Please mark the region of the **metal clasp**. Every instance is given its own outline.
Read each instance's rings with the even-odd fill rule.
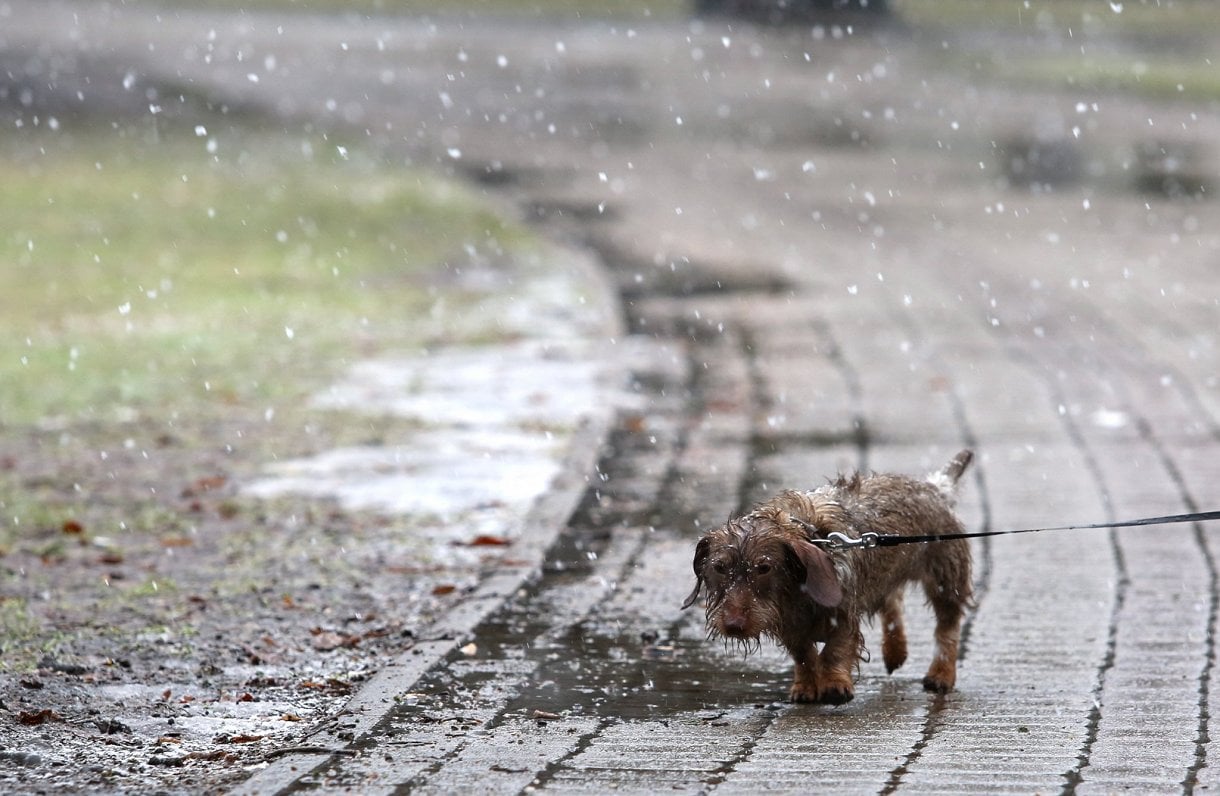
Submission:
[[[830,532],[825,539],[813,540],[815,544],[822,544],[831,550],[848,549],[852,548],[871,549],[877,547],[879,535],[874,532],[865,532],[858,538],[851,537],[839,532]]]

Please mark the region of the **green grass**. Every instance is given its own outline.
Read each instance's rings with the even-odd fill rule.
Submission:
[[[603,3],[586,0],[157,0],[160,5],[186,8],[193,7],[226,8],[246,11],[289,10],[367,14],[437,15],[557,17],[562,18],[674,18],[691,14],[691,4],[682,0],[607,0]]]
[[[1212,0],[1078,0],[892,0],[894,10],[910,23],[924,27],[963,28],[1022,29],[1032,31],[1059,31],[1066,35],[1069,29],[1075,34],[1104,33],[1114,35],[1196,36],[1220,29],[1220,17]]]
[[[1055,55],[1033,47],[1027,56],[1010,47],[1001,56],[990,50],[945,52],[944,59],[950,69],[971,73],[974,79],[988,79],[1051,89],[1116,92],[1158,99],[1220,100],[1220,70],[1209,56],[1210,48],[1201,45],[1220,32],[1220,17],[1211,3],[1200,0],[1151,0],[1144,2],[1125,0],[1112,6],[1109,0],[894,0],[895,11],[913,27],[932,30],[1026,31],[1032,34],[1055,34],[1081,42]],[[1128,41],[1139,55],[1093,44],[1097,41]]]
[[[0,384],[0,424],[11,426],[43,421],[111,420],[149,413],[172,414],[176,407],[293,400],[335,373],[344,355],[419,342],[421,323],[436,298],[436,273],[468,260],[468,247],[494,252],[525,245],[526,233],[509,227],[469,194],[427,175],[319,138],[243,134],[168,137],[153,145],[96,132],[79,136],[47,134],[0,137]]]
[[[0,596],[0,672],[29,669],[44,650],[44,645],[48,643],[42,638],[43,630],[39,622],[30,615],[26,600],[13,597]],[[29,659],[17,661],[18,656]]]
[[[1163,99],[1176,97],[1193,100],[1220,100],[1220,70],[1217,66],[1196,61],[1184,62],[1168,58],[1137,60],[1120,57],[1089,56],[1068,58],[1044,58],[1015,61],[998,68],[998,77],[1039,85],[1095,91],[1112,91]]]

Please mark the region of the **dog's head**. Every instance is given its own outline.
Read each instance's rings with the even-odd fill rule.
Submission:
[[[777,625],[766,614],[783,593],[800,592],[822,607],[835,608],[842,602],[842,589],[830,554],[810,542],[803,526],[783,511],[762,508],[707,533],[697,544],[693,562],[696,585],[683,604],[683,609],[693,605],[705,585],[708,593],[707,611],[710,630],[730,637],[753,638]]]

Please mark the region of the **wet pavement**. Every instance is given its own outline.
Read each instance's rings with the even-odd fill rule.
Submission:
[[[942,698],[922,693],[919,676],[931,653],[931,622],[919,599],[908,600],[909,666],[887,677],[879,660],[862,665],[856,699],[842,708],[786,704],[789,664],[769,646],[748,657],[704,640],[698,609],[682,612],[697,532],[782,487],[809,488],[844,468],[931,471],[964,445],[979,453],[964,490],[962,516],[976,530],[1140,517],[1216,507],[1220,436],[1216,203],[1168,189],[1141,152],[1184,145],[1212,174],[1220,123],[1213,104],[972,80],[969,60],[984,51],[1058,53],[1095,42],[1054,31],[982,39],[895,29],[849,34],[829,28],[772,31],[717,23],[549,23],[469,20],[153,17],[126,10],[122,26],[89,19],[28,28],[48,46],[77,30],[109,54],[154,38],[162,55],[146,64],[207,92],[274,107],[287,118],[363,130],[384,148],[478,181],[556,237],[595,251],[615,288],[625,330],[603,354],[628,371],[606,432],[582,441],[591,468],[577,473],[579,506],[546,514],[554,526],[536,529],[537,576],[491,574],[443,639],[422,643],[309,739],[315,750],[281,757],[251,778],[241,792],[637,791],[1030,792],[1192,791],[1213,786],[1217,598],[1216,527],[1189,526],[1013,536],[975,544],[978,605],[965,627],[957,691]],[[1132,43],[1096,41],[1121,53]]]

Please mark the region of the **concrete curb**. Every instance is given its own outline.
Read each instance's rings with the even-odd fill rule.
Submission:
[[[410,692],[415,682],[467,641],[474,628],[528,582],[539,577],[545,555],[576,508],[588,485],[588,474],[594,471],[603,442],[612,428],[627,366],[613,345],[624,335],[619,295],[596,260],[589,253],[551,244],[556,250],[582,271],[582,275],[597,293],[586,304],[604,320],[599,332],[605,339],[598,380],[602,397],[570,439],[558,473],[547,491],[539,496],[523,519],[512,566],[501,566],[485,574],[475,591],[437,624],[435,638],[420,641],[374,675],[343,707],[344,730],[352,734],[352,745],[370,732],[396,705],[396,696]],[[272,761],[230,792],[238,796],[268,796],[289,791],[298,779],[329,765],[338,752],[326,753],[290,753]]]

